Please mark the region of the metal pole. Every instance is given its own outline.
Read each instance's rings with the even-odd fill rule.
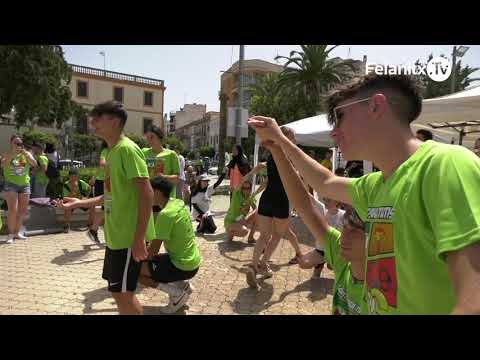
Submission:
[[[452,65],[451,84],[451,93],[454,93],[455,91],[456,73],[456,46],[453,47],[452,60]]]
[[[243,73],[244,67],[244,45],[240,45],[239,64],[239,89],[238,104],[236,120],[235,134],[236,136],[236,144],[241,144],[241,119],[243,107],[243,102],[244,96],[243,91],[244,85],[243,81],[244,81]]]

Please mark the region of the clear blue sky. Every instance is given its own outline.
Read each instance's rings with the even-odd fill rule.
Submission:
[[[103,56],[99,55],[100,50],[106,52],[106,69],[114,71],[161,79],[165,81],[166,90],[164,111],[168,113],[173,110],[178,110],[185,103],[207,104],[207,111],[219,111],[218,92],[220,88],[220,70],[226,70],[239,58],[239,45],[125,45],[120,46],[104,45],[63,45],[67,62],[75,64],[99,68],[103,68]],[[412,64],[418,59],[426,60],[431,52],[436,56],[443,54],[450,56],[453,45],[438,46],[428,45],[342,45],[333,51],[333,56],[348,57],[361,60],[367,54],[368,62],[380,64]],[[288,56],[291,50],[299,50],[299,45],[245,45],[245,59],[260,59],[272,62],[277,54]],[[480,68],[480,45],[472,45],[461,61],[471,66]],[[480,71],[476,71],[473,77],[480,77]]]

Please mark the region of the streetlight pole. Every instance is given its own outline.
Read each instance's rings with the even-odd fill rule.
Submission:
[[[244,63],[244,45],[240,45],[239,64],[239,89],[238,104],[236,120],[235,134],[236,140],[236,144],[241,145],[241,124],[243,108],[244,90],[243,91],[244,85],[244,79],[243,75]]]
[[[459,46],[457,49],[457,45],[453,47],[452,60],[452,65],[451,86],[451,93],[455,93],[456,77],[456,61],[457,57],[462,58],[469,49],[470,48],[467,46]]]
[[[456,73],[456,59],[457,47],[455,46],[453,47],[452,60],[452,66],[451,83],[451,87],[450,92],[453,93],[455,92]]]
[[[104,77],[106,74],[106,62],[105,60],[106,56],[105,51],[101,51],[99,54],[103,56],[104,64]]]

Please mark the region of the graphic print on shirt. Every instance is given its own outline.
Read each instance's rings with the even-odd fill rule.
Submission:
[[[110,170],[110,165],[108,160],[106,160],[104,171],[104,206],[106,215],[111,213],[112,205],[111,187]]]
[[[394,224],[391,222],[395,212],[392,207],[382,207],[378,208],[368,208],[368,214],[369,230],[366,277],[367,293],[367,301],[370,314],[377,314],[381,311],[388,311],[389,307],[397,307],[397,280],[395,254],[394,231]]]
[[[27,162],[26,158],[24,156],[20,156],[13,159],[12,158],[11,165],[11,175],[14,176],[24,176],[26,168]]]
[[[165,165],[162,159],[156,158],[146,158],[146,161],[148,169],[149,177],[151,178],[165,174],[164,173]]]

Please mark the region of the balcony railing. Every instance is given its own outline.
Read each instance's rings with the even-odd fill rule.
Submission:
[[[72,70],[76,73],[88,75],[92,75],[117,80],[122,80],[135,82],[143,84],[151,85],[155,86],[164,87],[164,81],[156,79],[127,74],[94,68],[83,66],[78,65],[70,64]]]

